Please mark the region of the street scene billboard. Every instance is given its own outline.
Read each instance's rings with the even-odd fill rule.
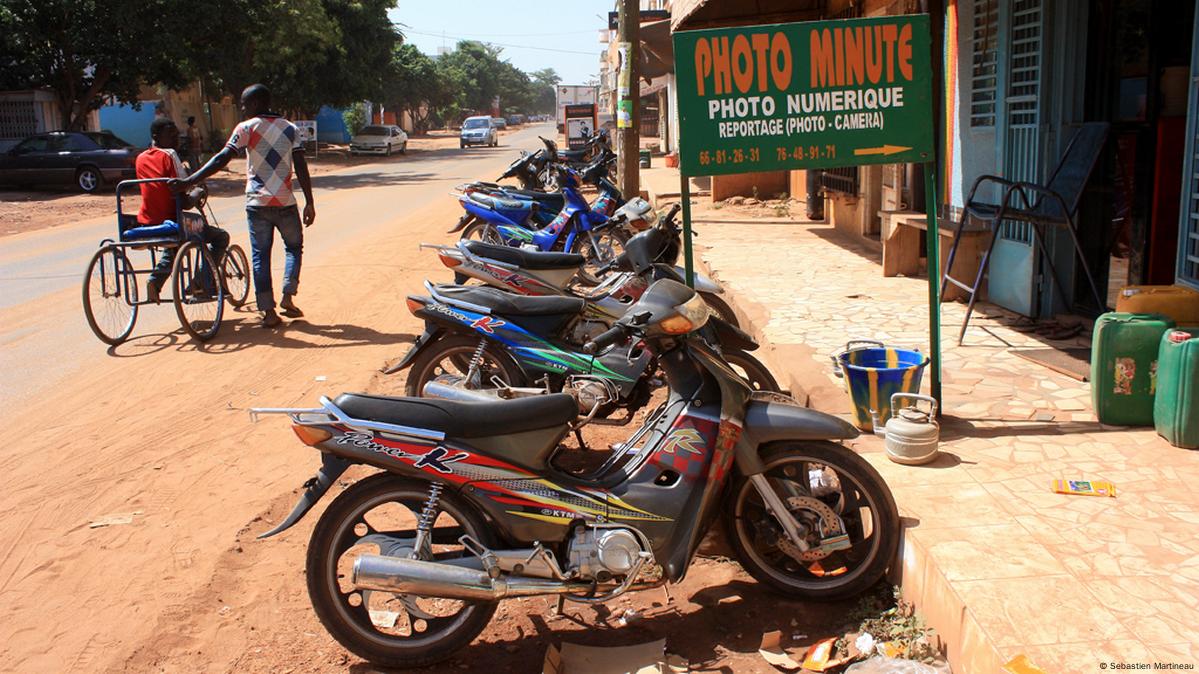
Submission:
[[[799,168],[816,168],[876,163],[926,162],[933,159],[933,131],[929,23],[927,15],[903,15],[863,19],[793,23],[678,32],[673,36],[680,118],[680,166],[686,175],[710,175]]]

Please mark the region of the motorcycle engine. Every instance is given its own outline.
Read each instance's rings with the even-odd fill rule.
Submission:
[[[570,570],[581,578],[607,582],[616,576],[623,576],[633,570],[642,553],[646,553],[636,534],[624,527],[603,527],[581,526],[576,529],[568,550],[567,558]]]
[[[565,384],[563,391],[570,394],[576,399],[581,414],[590,414],[597,404],[601,406],[600,410],[601,414],[606,406],[616,401],[619,397],[619,392],[611,382],[599,378],[587,376],[575,376],[569,378]]]
[[[572,325],[569,338],[571,342],[577,344],[585,344],[592,339],[607,330],[610,326],[602,322],[583,319],[579,319]]]

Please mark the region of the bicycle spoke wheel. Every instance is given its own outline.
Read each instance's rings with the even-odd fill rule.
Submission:
[[[110,245],[102,248],[95,253],[88,265],[82,288],[82,298],[85,316],[91,329],[100,340],[111,345],[118,345],[127,339],[135,324],[138,311],[138,292],[136,275],[124,251],[116,246]]]
[[[220,274],[226,298],[233,307],[242,307],[247,299],[250,287],[250,276],[247,258],[242,248],[235,244],[229,246],[222,259]]]
[[[217,271],[207,247],[195,241],[188,241],[182,245],[176,255],[172,272],[174,303],[181,325],[192,337],[200,341],[206,341],[214,336],[219,328],[224,306],[224,291],[218,277]]]

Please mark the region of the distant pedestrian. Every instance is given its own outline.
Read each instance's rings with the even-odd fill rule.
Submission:
[[[202,144],[201,134],[195,123],[197,119],[193,116],[187,117],[187,127],[184,131],[183,146],[184,162],[187,166],[188,170],[193,172],[199,167],[199,160]]]
[[[246,208],[251,240],[257,308],[263,313],[262,326],[273,327],[282,323],[275,309],[271,272],[271,253],[274,231],[278,230],[284,244],[286,254],[285,277],[280,305],[283,315],[294,319],[304,314],[295,304],[301,266],[303,231],[292,186],[292,165],[306,199],[303,217],[304,226],[311,225],[316,219],[309,172],[297,127],[270,109],[270,92],[263,84],[255,84],[246,88],[241,95],[241,108],[245,120],[236,126],[224,148],[207,162],[199,171],[173,185],[174,189],[184,189],[208,177],[225,166],[244,148],[247,152]]]

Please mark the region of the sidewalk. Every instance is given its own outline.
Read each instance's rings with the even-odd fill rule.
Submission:
[[[879,469],[894,492],[905,523],[901,580],[904,592],[941,636],[956,674],[997,673],[1010,658],[1022,653],[1047,672],[1097,672],[1101,663],[1199,662],[1199,453],[1173,448],[1149,429],[1114,428],[1097,424],[1091,410],[1089,385],[1013,355],[1017,349],[1090,345],[1087,336],[1052,343],[1007,327],[1000,312],[984,303],[976,313],[962,348],[955,344],[965,305],[951,302],[943,307],[944,391],[943,456],[931,466],[906,467],[887,460],[880,439],[866,435],[850,443]],[[927,282],[923,279],[881,276],[880,254],[821,223],[739,218],[730,208],[716,210],[705,200],[694,207],[699,257],[730,292],[739,313],[764,346],[765,359],[778,376],[812,406],[837,413],[849,410],[842,383],[832,376],[829,357],[854,337],[927,350]],[[1118,488],[1117,499],[1053,494],[1049,482],[1056,478],[1111,480]]]

